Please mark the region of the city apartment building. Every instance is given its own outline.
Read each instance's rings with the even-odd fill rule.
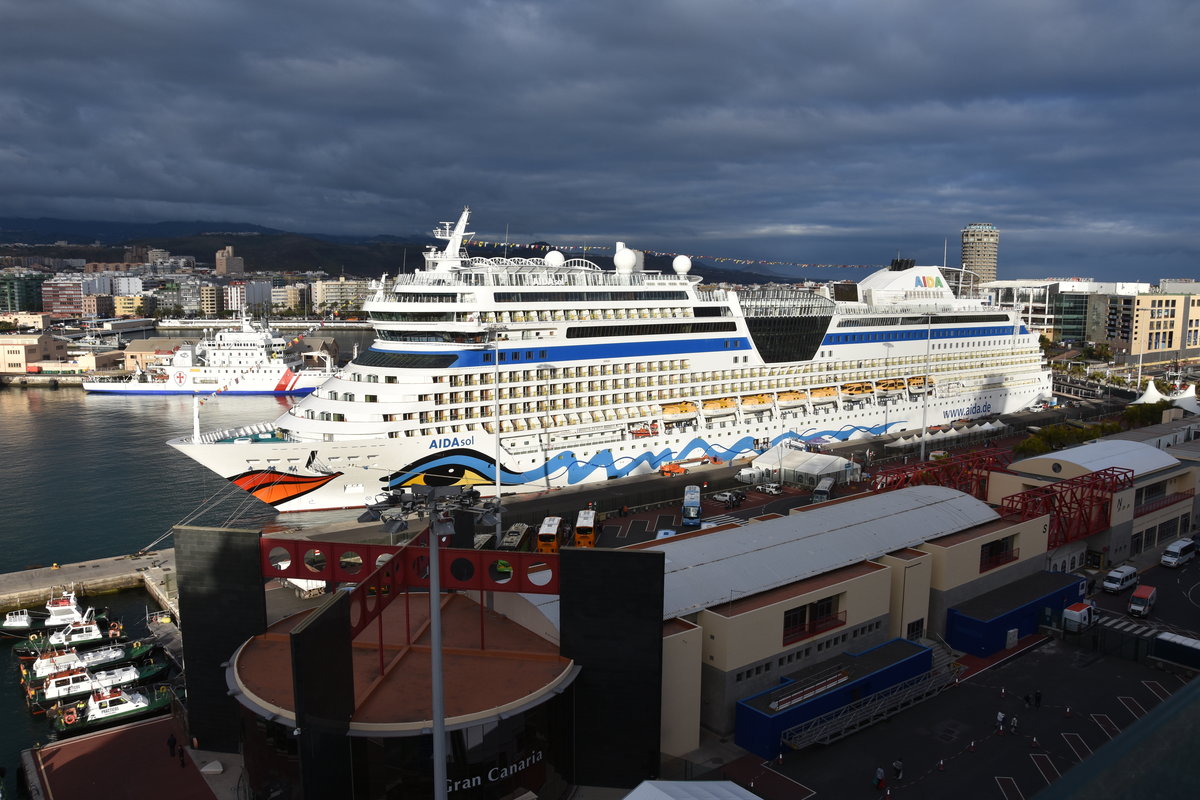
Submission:
[[[982,286],[982,292],[988,303],[999,308],[1016,310],[1029,327],[1053,341],[1078,343],[1110,341],[1109,324],[1111,298],[1128,298],[1151,292],[1151,284],[1135,282],[1100,282],[1079,278],[1049,278],[1040,280],[1021,279],[992,281]]]
[[[56,276],[42,283],[42,299],[43,309],[55,317],[77,317],[82,315],[84,290],[82,278],[66,276]]]
[[[215,254],[215,272],[219,275],[235,275],[244,273],[244,259],[234,255],[234,250],[233,246],[227,246]]]
[[[961,262],[963,269],[969,270],[977,275],[977,283],[985,283],[997,280],[998,247],[1000,235],[996,227],[990,223],[970,223],[961,230]]]
[[[338,280],[317,281],[312,284],[312,297],[314,307],[320,309],[359,308],[371,291],[369,280],[347,280],[345,276],[340,276]]]
[[[114,306],[113,316],[126,317],[134,317],[152,315],[157,307],[155,299],[152,295],[120,295],[113,298]]]
[[[81,302],[82,316],[89,318],[110,318],[116,315],[115,308],[116,308],[113,296],[108,294],[87,294],[82,297]]]
[[[1200,358],[1200,295],[1190,294],[1163,295],[1159,292],[1128,297],[1114,297],[1109,300],[1105,337],[1117,355],[1117,361],[1122,363],[1167,364],[1172,362]]]
[[[214,317],[224,312],[225,308],[225,303],[224,287],[212,284],[202,284],[199,288],[199,305],[198,310],[201,315],[207,317]]]
[[[42,285],[50,276],[44,273],[23,271],[19,268],[11,268],[19,271],[0,273],[0,311],[8,312],[29,311],[43,311]]]

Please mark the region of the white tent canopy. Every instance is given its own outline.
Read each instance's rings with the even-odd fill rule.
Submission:
[[[1200,403],[1195,396],[1182,396],[1173,400],[1173,405],[1189,413],[1200,415]]]
[[[844,458],[826,454],[808,452],[788,442],[783,442],[771,448],[753,460],[752,465],[768,470],[779,470],[781,482],[805,485],[815,485],[823,476],[834,476],[841,480],[857,480],[860,473],[859,465]]]
[[[1139,398],[1129,404],[1152,404],[1161,402],[1167,399],[1158,389],[1154,381],[1150,380],[1147,384],[1145,391]]]

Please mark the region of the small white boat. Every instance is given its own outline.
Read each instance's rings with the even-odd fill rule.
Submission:
[[[14,611],[8,612],[5,617],[2,627],[7,630],[28,630],[32,624],[32,618],[28,609],[21,609]]]
[[[98,690],[132,685],[161,677],[169,667],[169,663],[148,661],[140,666],[124,665],[105,670],[91,671],[85,668],[77,668],[54,674],[48,677],[40,688],[31,687],[27,689],[27,697],[30,707],[43,709],[56,702]]]
[[[80,606],[73,588],[67,587],[56,591],[47,602],[45,607],[48,615],[44,622],[45,626],[60,626],[75,622],[83,621],[86,613]]]
[[[117,622],[112,622],[106,629],[95,617],[94,608],[88,608],[82,621],[69,623],[48,635],[36,632],[30,635],[27,641],[17,644],[13,649],[19,658],[26,660],[34,659],[42,652],[48,649],[56,649],[103,643],[107,640],[114,643],[124,640],[123,627]]]
[[[28,685],[40,684],[44,679],[56,673],[78,668],[94,669],[107,665],[113,665],[142,658],[152,654],[155,648],[154,644],[139,642],[117,644],[81,651],[75,648],[49,651],[40,655],[29,665],[21,667],[22,679]]]
[[[152,690],[115,689],[93,692],[86,702],[80,699],[76,704],[54,711],[52,727],[62,737],[120,724],[127,720],[164,712],[169,709],[173,696],[168,686],[161,685]]]

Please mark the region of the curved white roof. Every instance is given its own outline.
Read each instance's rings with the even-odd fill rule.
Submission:
[[[1107,439],[1013,462],[1008,468],[1015,472],[1034,472],[1043,474],[1044,470],[1023,469],[1022,465],[1030,467],[1036,462],[1062,462],[1074,465],[1085,471],[1093,472],[1110,467],[1121,467],[1132,469],[1136,478],[1161,469],[1179,465],[1179,461],[1165,452],[1151,445],[1135,441],[1115,439]]]
[[[664,619],[676,618],[718,604],[793,583],[997,519],[998,513],[985,503],[960,491],[938,486],[920,486],[893,491],[777,519],[754,523],[737,529],[679,541],[665,540],[655,548],[666,553]]]

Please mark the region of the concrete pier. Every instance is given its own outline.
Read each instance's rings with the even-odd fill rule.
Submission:
[[[169,610],[178,619],[177,590],[173,548],[129,556],[110,557],[88,561],[0,574],[0,613],[23,608],[41,610],[55,587],[73,586],[78,595],[87,597],[126,589],[144,589],[151,595],[163,610]]]

